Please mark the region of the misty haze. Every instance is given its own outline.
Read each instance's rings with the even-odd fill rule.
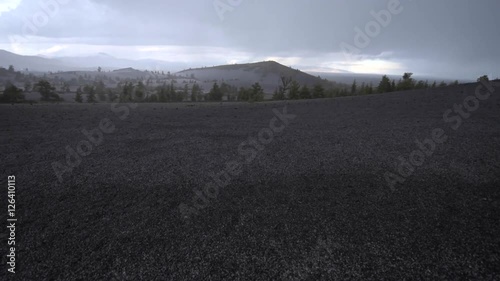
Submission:
[[[439,0],[313,1],[193,0],[177,1],[59,0],[7,0],[0,2],[0,199],[3,203],[0,280],[500,280],[500,67],[499,1]]]

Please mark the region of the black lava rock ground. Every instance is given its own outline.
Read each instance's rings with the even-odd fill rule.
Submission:
[[[443,113],[474,93],[475,84],[440,89],[346,98],[289,102],[288,112],[297,116],[253,161],[198,214],[186,219],[179,213],[179,203],[192,205],[193,189],[199,189],[211,181],[210,174],[220,172],[228,160],[240,160],[238,145],[268,126],[275,108],[281,111],[285,103],[179,104],[141,104],[124,120],[119,120],[108,104],[0,105],[1,202],[7,202],[6,177],[14,173],[17,183],[17,272],[14,276],[6,271],[6,227],[2,227],[1,279],[34,280],[376,280],[500,280],[500,87],[455,131],[443,119]],[[85,137],[80,130],[96,128],[102,118],[108,118],[117,126],[114,133],[104,135],[104,141],[71,172],[63,175],[63,183],[58,182],[52,167],[53,161],[65,162],[65,146],[75,147]],[[449,138],[393,192],[387,184],[383,174],[396,171],[398,156],[408,157],[417,147],[415,141],[430,138],[433,128],[443,128]],[[1,221],[6,224],[6,204],[2,203]]]

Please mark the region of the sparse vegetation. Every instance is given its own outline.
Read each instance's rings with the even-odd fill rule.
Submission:
[[[87,72],[77,75],[78,72],[59,73],[44,73],[42,81],[42,87],[38,83],[33,84],[32,81],[37,78],[31,74],[26,75],[16,70],[14,66],[9,66],[8,70],[0,67],[0,75],[8,75],[21,85],[24,85],[24,92],[28,93],[32,90],[37,91],[42,88],[41,100],[46,101],[61,101],[59,94],[76,93],[71,99],[78,103],[86,97],[86,102],[156,102],[163,103],[189,101],[194,102],[247,101],[263,101],[266,96],[260,83],[237,87],[231,84],[237,80],[226,81],[223,79],[210,81],[212,86],[208,93],[204,93],[200,84],[209,83],[209,81],[199,81],[193,73],[166,74],[159,71],[153,71],[137,72],[137,77],[131,78],[109,77],[107,73],[102,71]],[[357,95],[368,95],[376,93],[384,93],[442,87],[449,85],[442,80],[439,84],[435,81],[431,84],[427,81],[413,79],[413,73],[407,72],[397,81],[384,74],[378,84],[374,87],[372,83],[359,83],[355,80],[350,85],[332,82],[327,82],[319,77],[314,77],[315,83],[302,83],[292,77],[301,71],[290,68],[288,72],[283,70],[283,66],[273,62],[263,62],[265,63],[247,64],[247,70],[263,68],[263,77],[269,75],[274,71],[282,71],[276,83],[276,87],[272,95],[272,100],[284,100],[330,98]],[[240,69],[241,65],[218,66],[217,69]],[[261,92],[255,93],[255,84],[259,84]],[[458,85],[459,81],[455,79],[450,85]],[[476,80],[488,79],[487,74]],[[119,71],[136,71],[131,68]],[[93,86],[93,92],[88,86]],[[87,87],[86,92],[81,89]],[[72,74],[69,79],[67,74]],[[77,93],[79,87],[81,92]]]

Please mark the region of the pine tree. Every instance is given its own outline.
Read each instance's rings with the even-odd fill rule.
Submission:
[[[198,102],[200,98],[199,96],[201,92],[200,86],[199,85],[195,83],[192,87],[191,92],[191,101],[196,102],[197,100]]]
[[[379,83],[379,84],[377,88],[377,92],[380,93],[384,93],[391,92],[391,82],[389,78],[385,75],[384,75]]]
[[[82,89],[80,86],[77,90],[75,100],[77,103],[81,103],[83,102],[82,93]]]
[[[320,84],[316,84],[313,89],[313,95],[312,93],[313,98],[325,98],[325,91],[322,85]]]
[[[303,86],[300,91],[300,98],[303,99],[310,99],[312,98],[309,88],[308,89],[307,85],[303,85]]]
[[[221,101],[223,96],[223,94],[218,84],[216,83],[214,83],[212,88],[209,93],[208,96],[209,101]]]
[[[289,94],[288,98],[292,100],[299,99],[300,97],[300,84],[296,81],[294,79],[291,83],[290,87]]]
[[[264,93],[263,89],[259,83],[256,83],[252,85],[251,92],[250,101],[263,101],[264,99]]]

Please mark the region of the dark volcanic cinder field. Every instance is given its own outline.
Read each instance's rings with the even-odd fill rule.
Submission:
[[[192,197],[211,180],[210,174],[222,172],[227,161],[244,159],[238,152],[238,146],[266,127],[275,115],[273,108],[282,111],[286,103],[226,104],[141,104],[121,121],[108,104],[86,105],[4,105],[0,107],[2,186],[6,186],[7,175],[16,175],[17,225],[16,279],[23,280],[338,280],[385,279],[398,280],[473,279],[492,280],[500,278],[500,87],[470,115],[457,130],[443,120],[443,113],[474,93],[476,84],[431,90],[323,100],[290,102],[286,110],[297,117],[236,176],[198,213],[185,220],[178,209],[181,202],[193,207]],[[107,118],[115,125],[115,132],[104,135],[103,141],[71,171],[62,175],[63,183],[59,183],[52,166],[53,161],[66,164],[66,145],[76,149],[78,143],[86,138],[80,131],[96,129],[103,118]],[[418,147],[416,142],[431,138],[435,128],[443,128],[447,138],[403,183],[397,183],[392,192],[384,176],[387,172],[397,174],[399,156],[407,159]],[[3,187],[0,200],[6,202],[7,193]],[[5,209],[0,220],[7,221]],[[8,244],[4,235],[2,247]]]

